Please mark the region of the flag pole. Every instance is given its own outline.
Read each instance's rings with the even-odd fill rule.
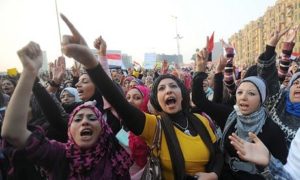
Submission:
[[[62,50],[61,43],[62,43],[61,36],[60,24],[59,17],[58,8],[57,4],[57,0],[55,0],[56,15],[57,19],[57,24],[58,28],[59,38],[60,47]],[[63,53],[61,51],[61,53],[63,57]]]

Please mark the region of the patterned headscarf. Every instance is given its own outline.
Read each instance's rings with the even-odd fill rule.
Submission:
[[[93,102],[89,101],[77,107],[72,113],[69,120],[68,127],[68,132],[69,139],[66,145],[66,156],[70,163],[70,172],[69,179],[76,179],[77,175],[83,173],[87,172],[94,168],[102,159],[108,159],[111,161],[102,163],[110,163],[112,166],[115,174],[122,176],[128,173],[129,169],[132,164],[132,161],[129,155],[117,142],[112,131],[105,121],[102,117],[102,113],[95,107],[95,101]],[[101,132],[97,141],[94,146],[88,149],[81,149],[76,144],[73,138],[70,133],[70,126],[75,116],[80,110],[86,108],[90,108],[95,114],[101,126]],[[111,156],[108,158],[103,158],[106,156]]]

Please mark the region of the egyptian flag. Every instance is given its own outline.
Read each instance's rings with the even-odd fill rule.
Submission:
[[[212,51],[214,47],[214,31],[209,39],[208,44],[208,53],[209,57],[208,55],[208,61],[212,61]]]
[[[208,52],[211,53],[214,47],[214,31],[209,39],[208,46]]]

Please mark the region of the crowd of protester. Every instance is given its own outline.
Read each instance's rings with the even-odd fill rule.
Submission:
[[[89,179],[145,179],[145,171],[157,132],[161,131],[161,135],[155,156],[159,158],[162,179],[188,180],[239,179],[300,179],[300,158],[299,154],[300,146],[300,72],[298,72],[298,58],[292,58],[298,26],[290,27],[283,30],[275,29],[268,41],[264,50],[251,66],[238,67],[235,62],[235,49],[231,44],[221,40],[225,53],[215,60],[216,64],[209,68],[208,64],[212,59],[212,48],[208,39],[204,48],[196,52],[194,68],[182,68],[177,64],[171,69],[167,61],[163,61],[160,68],[145,69],[138,64],[125,70],[119,69],[111,69],[106,58],[106,41],[100,36],[93,42],[99,56],[94,56],[83,37],[69,20],[62,14],[62,19],[73,34],[63,36],[62,51],[65,56],[72,58],[76,61],[70,70],[66,69],[65,57],[61,56],[49,65],[49,72],[38,73],[42,64],[42,54],[38,43],[31,42],[17,52],[24,71],[16,77],[5,76],[1,77],[0,100],[0,180]],[[281,52],[277,54],[275,50],[280,41]]]

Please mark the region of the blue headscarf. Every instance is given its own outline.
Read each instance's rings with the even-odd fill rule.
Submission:
[[[285,89],[289,92],[287,93],[286,94],[286,111],[290,114],[295,116],[300,117],[300,102],[295,102],[295,103],[290,101],[290,97],[289,96],[290,92],[290,88],[294,82],[296,80],[300,78],[300,72],[298,72],[294,74],[293,75],[289,83],[287,88]]]

